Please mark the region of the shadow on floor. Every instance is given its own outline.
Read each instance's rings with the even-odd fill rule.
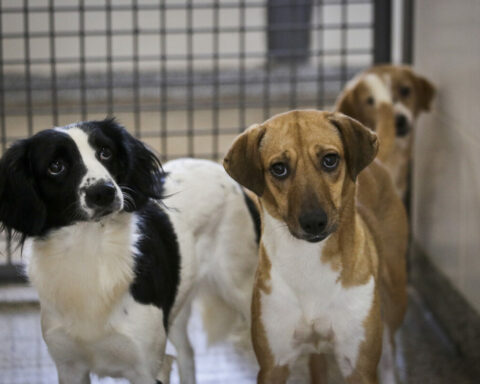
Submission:
[[[480,382],[469,376],[467,368],[455,348],[444,335],[428,312],[424,311],[421,300],[414,290],[410,290],[410,304],[404,324],[398,338],[399,357],[398,361],[403,381],[409,384],[467,384]],[[50,384],[56,382],[55,366],[50,358],[41,336],[39,312],[38,306],[30,302],[30,304],[16,305],[0,305],[0,384]],[[196,354],[197,380],[199,384],[249,384],[255,382],[257,366],[252,353],[237,351],[231,344],[225,343],[208,348],[202,328],[198,311],[195,311],[189,326],[189,331]],[[290,383],[309,383],[306,365],[301,361],[294,370]],[[127,383],[122,380],[105,379],[99,380],[95,377],[92,383]],[[175,366],[171,380],[172,384],[179,383]]]

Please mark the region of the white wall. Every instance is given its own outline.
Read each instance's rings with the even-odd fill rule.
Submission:
[[[414,61],[418,71],[432,79],[439,89],[434,112],[422,118],[416,137],[413,200],[413,238],[426,252],[435,264],[451,281],[476,309],[480,311],[480,106],[480,0],[417,0],[415,8],[415,42]]]

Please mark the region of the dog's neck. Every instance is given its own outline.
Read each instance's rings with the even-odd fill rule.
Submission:
[[[372,271],[372,253],[376,252],[371,233],[366,230],[366,224],[359,213],[357,208],[356,195],[356,186],[349,196],[344,200],[344,204],[340,211],[338,229],[326,239],[326,245],[322,257],[322,261],[331,263],[336,268],[341,269],[341,277],[344,284],[351,285],[362,284],[369,279]]]
[[[363,284],[371,275],[371,264],[369,259],[364,256],[370,254],[371,240],[371,235],[364,230],[363,221],[356,209],[355,192],[355,186],[350,192],[346,202],[340,210],[339,224],[336,230],[321,242],[311,243],[294,237],[290,232],[285,222],[273,217],[262,203],[262,243],[272,264],[290,269],[304,266],[308,271],[310,261],[323,263],[340,272],[340,277],[344,283],[350,285]]]

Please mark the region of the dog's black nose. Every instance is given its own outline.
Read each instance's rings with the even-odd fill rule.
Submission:
[[[96,207],[106,207],[110,206],[113,202],[115,198],[116,194],[116,190],[114,185],[110,182],[99,182],[87,188],[86,193],[86,201],[87,205],[93,208]]]
[[[409,129],[408,125],[408,121],[405,115],[401,114],[397,114],[395,117],[395,121],[396,131],[397,136],[404,136],[408,133]]]
[[[325,229],[327,225],[328,218],[324,210],[319,209],[305,213],[300,216],[299,221],[301,227],[307,234],[312,235],[320,235]]]

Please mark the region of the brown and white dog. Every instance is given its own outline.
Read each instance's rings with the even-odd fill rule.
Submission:
[[[381,357],[383,336],[384,352],[392,352],[393,335],[402,322],[406,306],[406,283],[405,256],[407,241],[407,224],[405,211],[386,170],[375,158],[378,146],[376,135],[357,121],[342,114],[309,110],[289,112],[275,116],[261,124],[253,125],[236,139],[224,160],[225,169],[238,182],[255,193],[259,198],[262,226],[259,257],[252,302],[252,340],[260,368],[258,383],[286,383],[291,365],[303,354],[321,353],[333,355],[347,383],[377,383],[377,366]],[[386,361],[392,365],[392,355]]]
[[[408,173],[413,137],[413,128],[420,112],[429,111],[435,94],[435,88],[427,79],[417,74],[410,68],[406,66],[381,65],[372,67],[361,73],[351,80],[340,95],[336,104],[336,110],[356,119],[377,132],[380,143],[378,158],[385,164],[393,179],[398,194],[403,198],[407,189],[408,179]]]

